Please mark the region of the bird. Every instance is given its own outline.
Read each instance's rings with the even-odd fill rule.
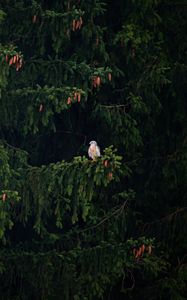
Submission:
[[[96,157],[100,157],[101,153],[100,155],[100,150],[99,146],[98,146],[96,141],[92,141],[88,144],[90,145],[88,151],[88,156],[93,160],[95,160]]]

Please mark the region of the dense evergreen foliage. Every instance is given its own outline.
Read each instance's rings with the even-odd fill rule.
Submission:
[[[0,3],[0,244],[0,299],[90,300],[104,299],[185,300],[187,292],[186,284],[187,278],[187,128],[187,55],[187,39],[185,30],[187,25],[187,2],[183,0],[121,0],[117,1],[83,0],[45,1],[5,0]],[[88,159],[87,151],[90,140],[96,140],[101,147],[102,155],[95,160]]]

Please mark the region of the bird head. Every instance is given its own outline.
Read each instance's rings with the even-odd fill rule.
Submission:
[[[97,142],[95,141],[90,141],[90,143],[88,144],[93,145],[97,145]]]

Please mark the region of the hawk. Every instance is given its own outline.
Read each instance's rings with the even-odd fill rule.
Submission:
[[[100,157],[100,150],[99,146],[98,146],[96,141],[92,141],[88,144],[90,144],[88,151],[88,156],[94,160],[96,157]]]

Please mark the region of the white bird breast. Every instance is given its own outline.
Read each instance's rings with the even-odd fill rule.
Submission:
[[[100,156],[100,149],[97,145],[93,144],[91,144],[88,150],[88,154],[90,158],[95,159],[95,158]]]

